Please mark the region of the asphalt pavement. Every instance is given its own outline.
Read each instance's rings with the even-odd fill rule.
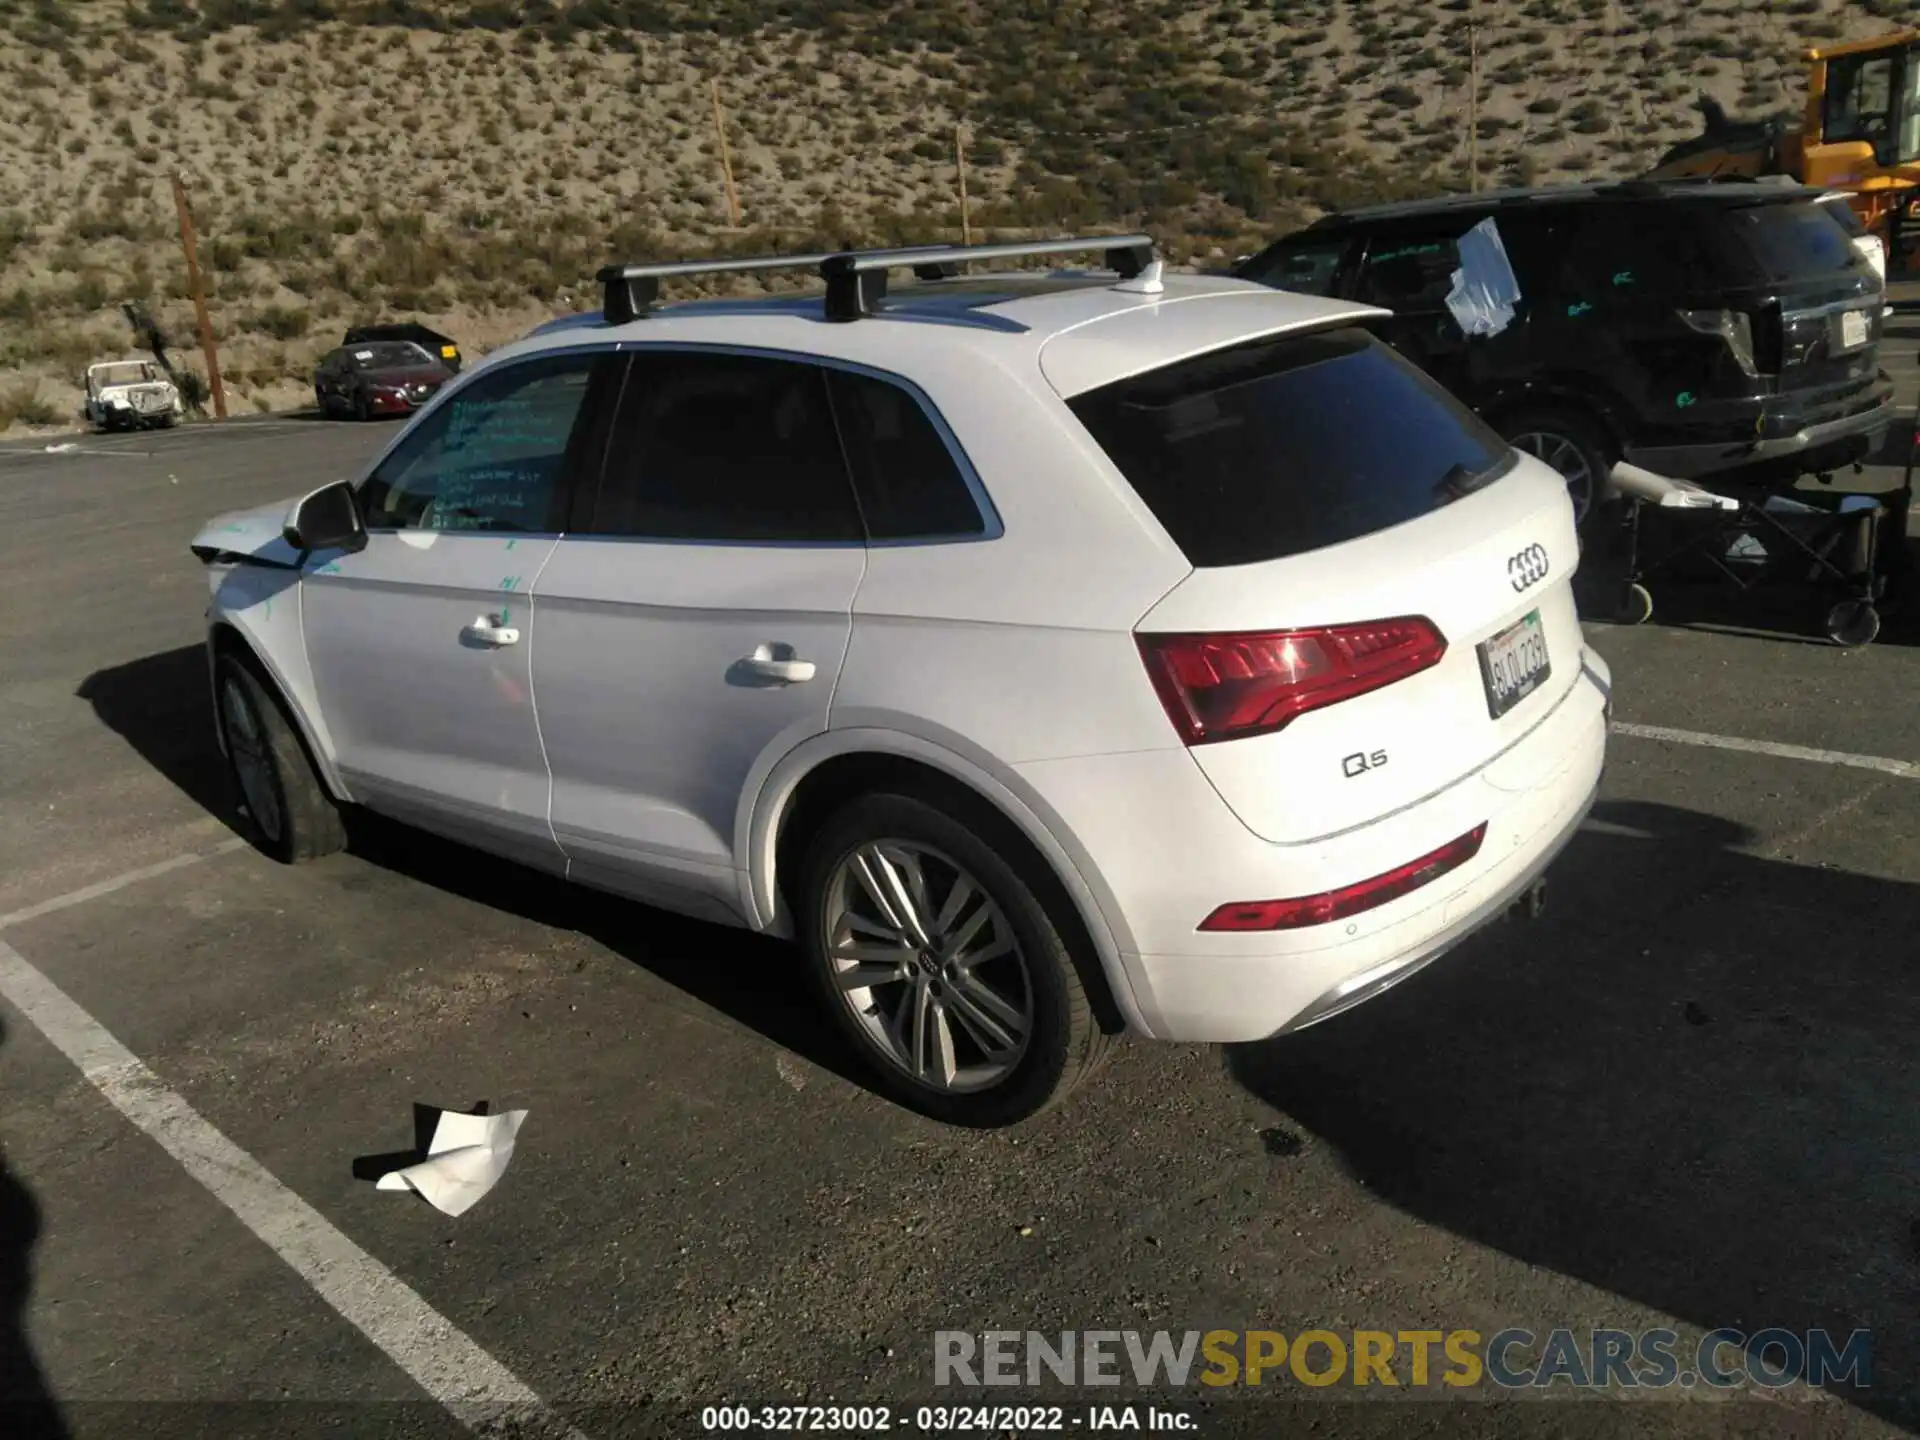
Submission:
[[[1229,1049],[1131,1044],[1074,1103],[1011,1133],[961,1133],[915,1118],[870,1093],[817,1014],[785,947],[577,891],[437,840],[370,825],[346,855],[286,869],[237,844],[213,739],[201,643],[206,580],[185,546],[203,518],[353,474],[390,428],[279,419],[0,446],[0,1379],[0,1394],[44,1393],[68,1434],[461,1434],[448,1395],[525,1393],[525,1412],[595,1437],[705,1434],[701,1409],[723,1401],[891,1404],[900,1431],[919,1402],[965,1399],[933,1387],[934,1332],[995,1330],[1675,1330],[1688,1346],[1713,1329],[1873,1332],[1870,1384],[1829,1390],[1679,1387],[1585,1405],[1562,1384],[1531,1396],[1486,1385],[1416,1399],[1350,1385],[1100,1392],[1100,1403],[1152,1402],[1210,1434],[1904,1434],[1920,1422],[1920,947],[1920,651],[1899,628],[1859,652],[1821,644],[1811,610],[1760,636],[1732,621],[1591,630],[1615,670],[1618,732],[1596,816],[1553,872],[1545,917],[1492,929],[1388,996],[1295,1038]],[[501,1186],[459,1220],[369,1181],[416,1142],[416,1106],[529,1110]],[[1062,1404],[1065,1429],[1094,1428],[1087,1390],[987,1394]]]

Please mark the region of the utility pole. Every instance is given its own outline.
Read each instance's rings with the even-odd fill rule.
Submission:
[[[733,173],[717,77],[713,75],[710,79],[712,103],[729,211],[731,226],[737,230],[741,225],[740,206]]]
[[[227,407],[208,308],[197,258],[197,242],[184,186],[177,172],[170,177],[178,214],[181,238],[203,355],[208,371],[209,386],[217,419],[227,419]]]
[[[1469,20],[1469,35],[1470,53],[1468,117],[1469,125],[1469,169],[1470,191],[1478,193],[1479,185],[1479,160],[1478,111],[1479,65],[1478,23],[1476,18]]]
[[[969,209],[964,134],[964,126],[956,123],[954,135],[962,240],[963,245],[972,245]]]

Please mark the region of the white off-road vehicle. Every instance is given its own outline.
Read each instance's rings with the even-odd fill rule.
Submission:
[[[92,364],[86,372],[83,418],[103,430],[173,426],[185,411],[179,390],[152,360],[130,359]]]

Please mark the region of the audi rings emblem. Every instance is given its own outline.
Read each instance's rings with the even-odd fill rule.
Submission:
[[[1535,542],[1508,559],[1507,566],[1513,589],[1517,592],[1522,592],[1544,579],[1549,573],[1550,565],[1548,553],[1542,545]]]

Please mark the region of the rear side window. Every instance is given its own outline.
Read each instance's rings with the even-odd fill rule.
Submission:
[[[1422,372],[1360,329],[1350,327],[1303,336],[1283,336],[1217,351],[1086,393],[1067,402],[1194,566],[1218,567],[1272,560],[1349,541],[1419,517],[1503,474],[1513,461],[1509,445]]]
[[[806,362],[688,351],[635,354],[590,530],[593,534],[706,542],[859,542],[864,538],[836,428],[824,370]]]
[[[1786,281],[1828,274],[1861,264],[1844,223],[1829,212],[1830,205],[1813,202],[1796,202],[1740,206],[1726,211],[1722,220],[1729,238],[1769,281]]]
[[[1567,207],[1553,218],[1549,239],[1539,249],[1561,258],[1566,314],[1572,318],[1650,297],[1672,302],[1702,290],[1715,290],[1726,283],[1725,266],[1701,232],[1700,217],[1686,207],[1652,202],[1621,205],[1593,204]]]
[[[875,541],[957,538],[983,534],[985,527],[981,511],[946,443],[919,402],[901,387],[873,377],[847,372],[827,371],[833,409],[868,535]]]

